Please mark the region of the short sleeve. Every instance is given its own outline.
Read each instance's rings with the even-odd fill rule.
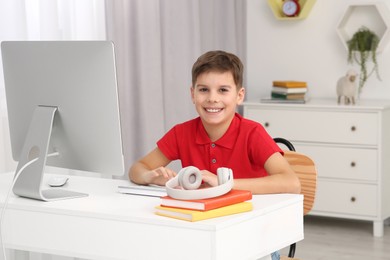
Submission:
[[[168,131],[157,143],[158,148],[162,151],[163,154],[170,160],[175,160],[179,158],[179,154],[177,138],[176,133],[176,127],[174,127]]]
[[[272,155],[277,152],[284,154],[280,148],[273,139],[261,125],[259,125],[253,129],[249,135],[248,146],[249,144],[249,152],[250,160],[255,164],[259,164],[263,167],[268,158]]]

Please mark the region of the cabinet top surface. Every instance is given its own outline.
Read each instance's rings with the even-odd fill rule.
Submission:
[[[310,108],[311,109],[316,108],[320,109],[333,110],[333,109],[350,111],[371,110],[375,111],[380,110],[385,110],[390,109],[390,100],[358,100],[355,105],[346,105],[342,103],[338,104],[336,99],[309,99],[306,103],[302,104],[284,103],[271,103],[251,101],[247,101],[242,104],[243,107],[259,106],[260,107],[278,108],[301,109],[306,109]]]

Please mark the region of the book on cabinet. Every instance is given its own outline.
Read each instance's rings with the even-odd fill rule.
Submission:
[[[300,93],[288,94],[276,93],[272,92],[271,94],[271,98],[278,99],[296,100],[300,99],[304,101],[305,95],[304,93]]]
[[[271,90],[274,93],[289,94],[302,93],[306,93],[308,89],[307,87],[297,88],[287,88],[283,87],[273,86]]]
[[[273,81],[273,86],[289,88],[306,88],[307,86],[307,82],[303,81]]]

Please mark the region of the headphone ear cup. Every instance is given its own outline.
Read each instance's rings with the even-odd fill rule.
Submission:
[[[223,167],[217,169],[217,173],[218,185],[221,185],[227,183],[229,181],[231,173],[231,169]]]
[[[199,188],[202,182],[202,175],[198,168],[191,166],[183,168],[179,171],[178,176],[178,180],[179,184],[183,189],[188,190],[194,190]]]

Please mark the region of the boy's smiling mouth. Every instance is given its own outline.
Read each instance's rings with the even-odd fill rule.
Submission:
[[[222,108],[205,108],[206,111],[210,113],[217,113],[223,110]]]

